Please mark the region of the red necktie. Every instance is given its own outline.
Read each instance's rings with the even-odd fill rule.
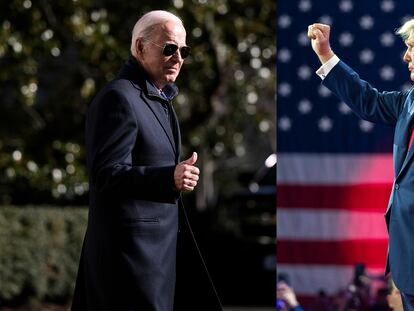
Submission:
[[[414,136],[414,126],[411,127],[411,132],[408,146],[407,153],[408,153],[413,142]]]

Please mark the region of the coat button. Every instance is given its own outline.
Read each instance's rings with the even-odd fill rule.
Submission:
[[[400,186],[399,184],[395,184],[394,188],[397,190],[401,187]]]

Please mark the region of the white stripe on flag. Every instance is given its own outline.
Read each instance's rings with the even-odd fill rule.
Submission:
[[[298,240],[305,241],[309,240],[332,241],[345,240],[368,239],[387,239],[388,235],[384,218],[383,213],[364,212],[340,210],[316,209],[310,209],[292,208],[286,209],[282,207],[277,207],[277,238],[280,240]]]
[[[334,154],[309,154],[283,153],[278,156],[277,184],[317,184],[322,185],[326,184],[330,185],[376,183],[389,183],[393,181],[393,169],[392,154],[387,154],[374,155],[370,154],[356,154],[346,155],[342,154],[338,155]]]

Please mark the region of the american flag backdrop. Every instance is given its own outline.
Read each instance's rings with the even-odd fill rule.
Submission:
[[[385,267],[388,237],[384,217],[393,180],[392,150],[393,140],[393,128],[360,120],[328,90],[320,84],[320,79],[315,73],[320,65],[307,37],[307,26],[318,21],[331,25],[331,45],[337,55],[379,90],[403,90],[411,87],[407,65],[401,60],[406,46],[393,32],[414,14],[414,1],[394,0],[279,0],[278,5],[277,101],[278,161],[277,190],[277,272],[287,274],[298,296],[307,297],[315,295],[321,288],[330,295],[345,287],[352,281],[355,264],[364,263],[369,274],[382,274]]]

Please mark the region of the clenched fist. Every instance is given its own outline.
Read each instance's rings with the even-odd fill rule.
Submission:
[[[179,163],[176,167],[174,173],[174,180],[176,188],[181,191],[193,191],[196,186],[199,179],[199,174],[200,172],[198,168],[194,165],[197,160],[197,153],[193,152],[192,156],[188,159]]]
[[[329,37],[330,39],[330,26],[324,24],[316,23],[308,26],[308,36],[311,40],[313,50],[317,55],[322,64],[328,61],[334,54],[330,46]]]

